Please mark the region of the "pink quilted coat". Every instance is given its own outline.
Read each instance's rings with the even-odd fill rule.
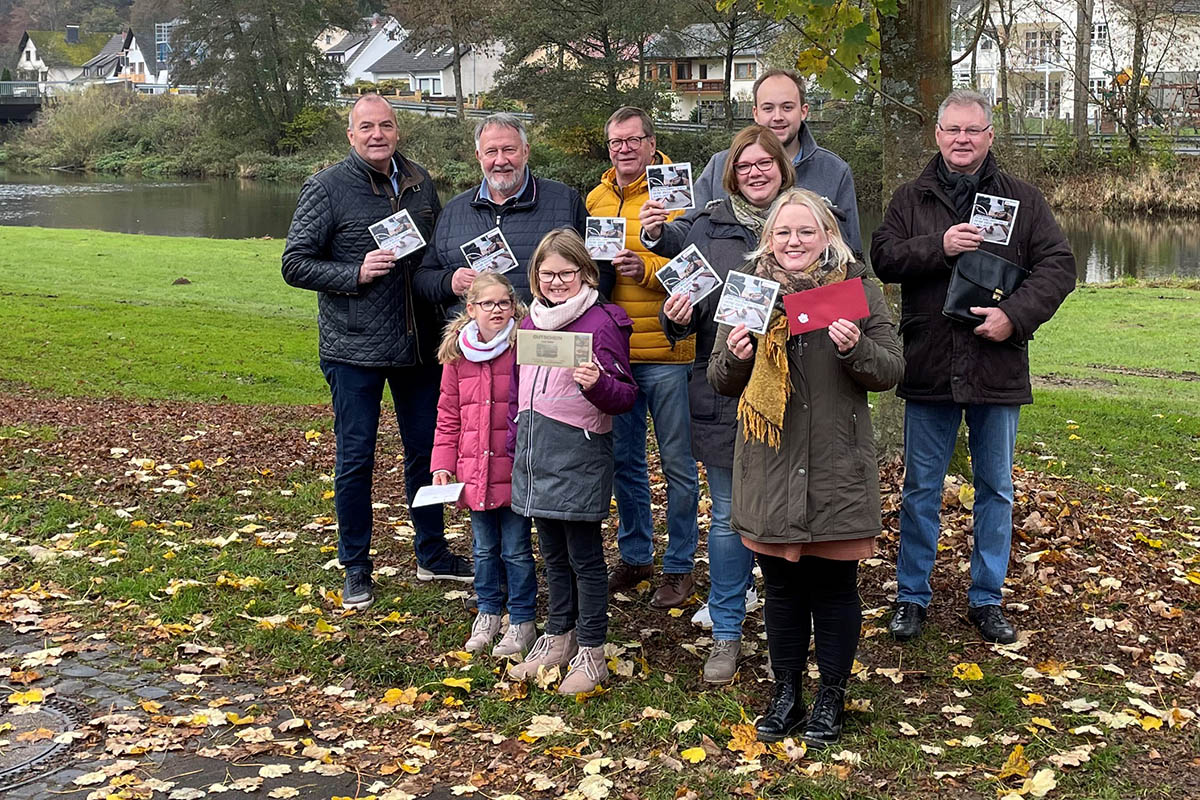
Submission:
[[[506,450],[510,384],[515,364],[515,349],[511,347],[492,360],[476,363],[461,357],[443,367],[436,429],[430,471],[446,470],[453,473],[458,481],[466,483],[458,505],[478,512],[510,505],[513,462]]]

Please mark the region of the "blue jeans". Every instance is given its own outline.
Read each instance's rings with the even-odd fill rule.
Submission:
[[[667,514],[668,544],[662,563],[664,574],[691,573],[698,539],[697,507],[698,499],[698,478],[696,462],[692,454],[688,386],[691,364],[633,364],[632,374],[639,387],[633,409],[613,418],[615,472],[614,487],[619,517],[618,542],[621,559],[633,566],[651,565],[654,560],[653,524],[651,515],[649,479],[646,455],[647,427],[647,409],[652,419],[667,487]]]
[[[470,512],[474,546],[474,586],[478,599],[477,606],[480,613],[500,615],[505,607],[504,584],[506,580],[508,593],[507,604],[511,625],[533,621],[536,615],[537,583],[532,546],[530,520],[516,514],[508,506],[490,510]]]
[[[713,625],[713,639],[718,640],[741,640],[745,615],[745,593],[753,580],[754,554],[742,543],[741,536],[731,528],[732,468],[706,466],[709,490],[712,501],[708,539],[710,586],[708,602]]]
[[[954,450],[959,425],[965,415],[975,490],[973,514],[974,545],[971,558],[971,586],[968,593],[969,607],[999,605],[1010,555],[1013,498],[1012,467],[1020,407],[1016,405],[982,405],[936,404],[907,401],[905,412],[905,473],[900,524],[900,547],[897,561],[898,601],[928,606],[932,596],[930,580],[937,550],[944,478]]]
[[[417,489],[431,483],[430,464],[440,386],[440,364],[397,368],[369,368],[321,359],[321,368],[331,389],[336,440],[335,505],[339,531],[338,552],[341,563],[348,569],[373,569],[373,564],[369,554],[373,519],[371,492],[383,388],[386,382],[391,391],[403,446],[405,489],[410,506]],[[414,529],[414,549],[418,565],[435,570],[444,566],[451,555],[445,539],[442,506],[427,506],[409,510]]]

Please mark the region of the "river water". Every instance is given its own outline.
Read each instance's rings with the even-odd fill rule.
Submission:
[[[297,185],[230,179],[191,181],[66,174],[21,175],[0,169],[0,225],[15,225],[95,229],[120,232],[219,238],[285,237],[299,189]],[[1076,253],[1080,281],[1105,282],[1126,278],[1200,277],[1200,238],[1195,220],[1066,213],[1057,216]],[[863,241],[869,241],[871,231],[879,224],[881,213],[863,210]]]

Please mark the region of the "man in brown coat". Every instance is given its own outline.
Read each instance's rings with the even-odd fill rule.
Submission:
[[[1076,268],[1071,248],[1038,189],[1002,171],[990,151],[993,136],[990,101],[974,91],[954,90],[940,106],[935,136],[940,150],[919,177],[897,189],[872,240],[871,257],[878,278],[902,285],[901,331],[907,368],[897,394],[905,400],[905,469],[897,566],[898,598],[889,632],[901,642],[919,636],[931,596],[930,577],[936,556],[943,482],[962,420],[966,419],[975,490],[974,531],[968,616],[986,641],[1015,642],[1016,632],[999,607],[1010,554],[1012,527],[1012,465],[1020,405],[1032,403],[1027,345],[1036,329],[1051,318],[1075,284]],[[966,324],[941,313],[957,256],[982,248],[1029,270],[1018,289],[995,306],[970,308],[983,322]],[[984,240],[984,231],[969,223],[977,192],[1020,202],[1007,244]]]

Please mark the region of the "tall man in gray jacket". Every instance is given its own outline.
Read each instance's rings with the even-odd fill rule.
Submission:
[[[372,561],[369,553],[372,534],[371,486],[382,394],[385,382],[391,390],[403,445],[405,486],[410,505],[417,489],[432,482],[429,471],[441,370],[434,356],[440,334],[436,305],[453,301],[473,276],[470,270],[441,273],[420,269],[421,251],[396,259],[394,253],[378,248],[368,227],[401,210],[407,210],[426,241],[430,240],[441,205],[427,170],[396,153],[398,134],[394,109],[378,95],[364,95],[351,110],[347,133],[352,148],[346,159],[310,177],[302,189],[282,259],[283,278],[291,285],[318,292],[319,351],[321,368],[331,389],[336,440],[335,504],[339,529],[339,559],[346,569],[343,607],[362,609],[373,603]],[[412,510],[418,579],[473,580],[470,562],[448,551],[440,505]]]

